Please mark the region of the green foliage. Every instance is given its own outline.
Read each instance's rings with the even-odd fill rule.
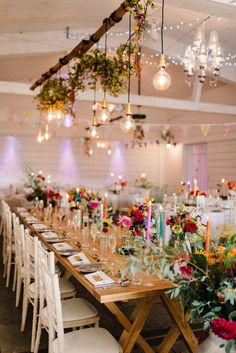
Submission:
[[[69,81],[63,78],[59,78],[55,77],[48,80],[46,82],[42,87],[38,95],[34,98],[37,103],[37,109],[41,112],[47,112],[51,110],[59,110],[65,114],[69,112],[73,103],[74,97],[73,91],[69,84]]]

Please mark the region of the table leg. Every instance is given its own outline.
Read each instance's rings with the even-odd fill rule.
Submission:
[[[151,309],[155,301],[155,297],[149,297],[147,298],[141,299],[135,308],[133,314],[131,315],[132,323],[129,320],[125,315],[119,308],[115,303],[105,303],[106,306],[110,311],[117,319],[124,328],[124,330],[121,336],[120,341],[123,351],[123,353],[129,353],[132,351],[133,347],[136,342],[142,348],[143,352],[148,353],[154,353],[154,351],[146,341],[140,334],[143,327]]]
[[[168,353],[178,338],[181,333],[184,340],[189,351],[189,352],[194,353],[198,346],[198,342],[191,328],[188,323],[189,317],[187,314],[184,318],[182,315],[182,311],[180,305],[176,300],[172,300],[166,295],[159,296],[160,297],[171,318],[173,319],[175,324],[170,330],[161,345],[160,344],[159,353]]]

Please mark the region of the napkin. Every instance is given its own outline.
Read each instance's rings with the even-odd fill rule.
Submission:
[[[58,239],[58,235],[56,233],[52,232],[46,232],[42,234],[43,237],[48,240]]]
[[[69,257],[68,258],[68,259],[70,262],[72,266],[77,266],[85,264],[90,264],[90,262],[86,256],[83,252],[79,252],[79,253],[73,255]]]
[[[56,243],[52,245],[55,249],[56,250],[59,252],[62,251],[72,250],[72,247],[68,244],[64,242],[60,243]]]
[[[108,276],[102,271],[98,271],[88,274],[87,273],[84,277],[91,283],[96,287],[100,287],[107,286],[114,284],[115,282],[113,279]]]

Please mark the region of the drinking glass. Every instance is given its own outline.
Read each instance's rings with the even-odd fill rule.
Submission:
[[[147,277],[145,281],[143,283],[144,286],[151,287],[153,286],[153,284],[150,280],[150,275],[152,272],[153,258],[153,254],[152,254],[148,252],[146,254],[144,251],[143,264],[143,265],[145,269]]]
[[[87,227],[83,227],[82,232],[82,248],[88,249],[89,247],[89,228]]]
[[[112,254],[114,254],[116,249],[116,245],[117,243],[115,234],[110,234],[108,239],[108,243],[109,249],[110,249]]]
[[[97,248],[96,250],[95,244],[97,236],[98,230],[98,228],[97,223],[94,222],[91,224],[90,233],[93,243],[93,246],[92,251],[95,252],[96,252]]]
[[[108,244],[108,237],[106,236],[102,236],[100,239],[100,261],[104,263],[108,262],[109,249]]]

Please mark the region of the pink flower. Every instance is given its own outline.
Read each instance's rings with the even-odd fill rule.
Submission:
[[[95,209],[93,208],[97,208],[99,205],[99,201],[95,200],[90,200],[89,203],[89,207]]]
[[[185,280],[190,280],[192,279],[192,275],[193,269],[191,266],[187,265],[185,266],[180,266],[179,271],[180,269],[181,274]]]
[[[236,339],[236,321],[228,321],[223,318],[219,318],[212,321],[211,322],[211,328],[212,330],[217,336],[222,338],[226,340]]]
[[[120,216],[119,219],[118,224],[119,224],[125,227],[131,227],[133,224],[132,219],[130,217],[126,216]]]

